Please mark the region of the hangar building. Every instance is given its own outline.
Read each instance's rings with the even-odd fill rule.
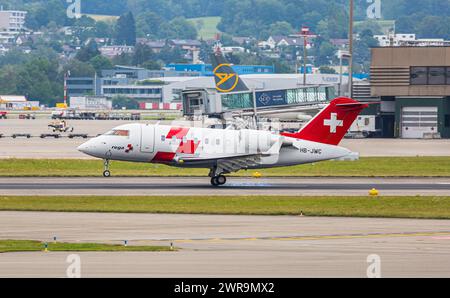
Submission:
[[[383,137],[420,138],[450,138],[450,47],[382,47],[384,48],[372,48],[371,78],[370,82],[371,96],[381,98],[381,104],[377,110]]]

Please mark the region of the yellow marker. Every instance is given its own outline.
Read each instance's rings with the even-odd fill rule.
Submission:
[[[369,195],[372,196],[377,196],[379,195],[379,191],[377,189],[373,188],[373,189],[369,191]]]
[[[253,177],[257,179],[262,178],[262,174],[259,172],[255,172],[254,174],[253,172]]]

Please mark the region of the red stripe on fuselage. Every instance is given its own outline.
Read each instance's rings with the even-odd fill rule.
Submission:
[[[157,163],[169,163],[173,161],[177,153],[182,154],[195,154],[200,144],[200,140],[197,144],[192,140],[186,140],[185,143],[183,139],[188,135],[190,128],[172,127],[165,138],[169,140],[175,138],[181,141],[179,146],[176,152],[158,152],[153,159],[152,162]]]
[[[176,155],[176,153],[166,152],[158,152],[155,156],[152,161],[154,163],[167,163],[173,161]]]
[[[175,136],[178,139],[182,139],[188,135],[190,129],[189,128],[185,128],[175,127],[173,128],[171,128],[171,129],[166,137],[167,139],[171,139]]]
[[[195,153],[198,148],[200,144],[200,141],[197,143],[191,140],[189,140],[185,143],[182,141],[177,151],[177,153],[184,154],[195,154]]]

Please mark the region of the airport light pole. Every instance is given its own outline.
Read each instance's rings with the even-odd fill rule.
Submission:
[[[298,34],[291,35],[291,37],[295,37],[299,38],[299,37],[303,38],[303,85],[307,85],[307,52],[308,38],[311,37],[316,37],[313,35],[311,35],[309,27],[303,26],[300,33]]]
[[[353,29],[354,9],[354,0],[350,0],[349,15],[349,85],[349,96],[352,97],[353,95]]]
[[[67,81],[70,76],[70,71],[67,71],[64,75],[64,107],[67,108],[68,104],[67,105],[68,99],[68,85]]]

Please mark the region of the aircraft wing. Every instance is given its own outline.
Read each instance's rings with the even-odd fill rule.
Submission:
[[[261,155],[254,155],[252,156],[242,157],[236,158],[232,158],[220,160],[217,163],[217,167],[222,169],[226,171],[227,172],[232,173],[237,172],[244,169],[248,169],[252,167],[254,167],[260,164],[261,160]]]
[[[192,163],[200,163],[207,162],[216,163],[217,167],[221,169],[225,172],[230,173],[236,172],[240,170],[247,169],[257,166],[264,160],[265,163],[270,162],[275,163],[278,159],[279,153],[282,145],[286,145],[281,142],[276,142],[269,151],[253,154],[243,155],[229,156],[217,157],[208,159],[206,158],[200,158],[196,157],[192,158],[188,157],[184,158],[180,158],[183,162],[187,164]]]

